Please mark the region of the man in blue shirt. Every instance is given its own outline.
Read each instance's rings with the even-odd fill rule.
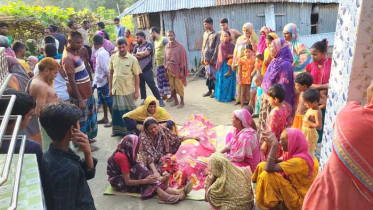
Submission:
[[[72,104],[63,103],[47,104],[41,111],[39,119],[41,124],[51,138],[52,142],[49,147],[48,151],[43,155],[42,164],[42,180],[47,209],[91,209],[96,209],[87,180],[94,178],[96,169],[97,160],[92,157],[88,136],[80,131],[79,120],[82,115],[81,110],[76,106]],[[69,148],[70,140],[74,145],[78,145],[84,154],[85,158],[81,159],[74,151]]]
[[[125,28],[119,23],[120,21],[120,19],[116,17],[115,19],[114,17],[114,23],[116,26],[115,30],[116,34],[116,38],[122,37],[126,36],[124,35],[125,31]]]

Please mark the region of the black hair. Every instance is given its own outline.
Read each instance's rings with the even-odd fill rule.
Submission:
[[[134,35],[136,36],[140,36],[146,38],[146,36],[144,32],[140,31],[141,32],[138,32]]]
[[[245,44],[245,49],[249,49],[249,50],[253,51],[253,46],[251,44],[247,44],[246,46]]]
[[[285,94],[285,90],[283,86],[279,84],[275,84],[273,85],[268,89],[267,94],[269,96],[273,98],[278,98],[280,103],[284,101],[286,93]]]
[[[52,140],[53,141],[61,141],[72,126],[76,128],[79,120],[81,118],[82,112],[76,105],[61,102],[60,103],[56,103],[45,105],[42,109],[40,113],[40,118],[39,116],[40,123],[47,133]]]
[[[208,17],[204,19],[204,23],[213,24],[213,19],[210,17]]]
[[[250,106],[244,106],[243,109],[245,109],[252,115],[254,111],[252,107]]]
[[[231,35],[230,31],[226,30],[226,31],[223,32],[226,33],[230,36],[228,37],[231,37]]]
[[[47,30],[46,29],[50,31],[51,32],[53,32],[53,29],[51,27],[47,27],[43,30]]]
[[[45,44],[51,43],[52,44],[56,44],[55,38],[52,36],[46,36],[44,39]]]
[[[71,28],[72,28],[72,26],[77,22],[73,21],[71,21],[68,23],[68,27]]]
[[[11,112],[11,115],[20,115],[24,118],[29,112],[30,110],[35,108],[36,107],[36,103],[33,97],[30,95],[22,91],[14,90],[16,89],[9,88],[4,91],[3,95],[15,95],[16,97],[14,105]],[[0,101],[0,115],[4,115],[9,103],[9,99],[1,98]]]
[[[93,42],[97,44],[98,45],[103,45],[104,39],[101,35],[95,35],[93,38]]]
[[[226,18],[221,18],[219,22],[222,23],[228,23],[228,19]]]
[[[158,34],[160,34],[160,30],[156,27],[151,27],[150,32],[154,32]]]
[[[304,101],[310,102],[311,103],[315,102],[319,103],[320,99],[320,94],[318,90],[314,89],[309,89],[305,91],[302,96]]]
[[[83,38],[82,34],[76,31],[74,32],[70,32],[69,36],[67,37],[70,39],[78,38],[83,39]]]
[[[256,57],[257,58],[262,61],[264,61],[264,55],[262,54],[257,54]]]
[[[327,52],[328,45],[327,43],[327,39],[323,39],[322,41],[315,42],[312,46],[311,48],[314,48],[318,50],[323,53]]]
[[[157,102],[153,101],[148,105],[153,105],[153,106],[157,104],[155,103]]]
[[[46,57],[53,57],[57,56],[57,52],[56,47],[55,45],[51,43],[47,43],[46,45],[45,43],[44,50],[43,48]]]
[[[5,27],[9,28],[9,25],[8,24],[3,22],[4,23],[0,23],[0,29],[1,27]]]
[[[274,36],[273,38],[272,36],[268,34],[266,37],[266,39],[271,40],[269,41],[273,41],[274,40]]]
[[[160,124],[154,119],[150,119],[146,120],[146,122],[144,124],[144,129],[147,130],[149,126],[153,124],[158,124],[156,125]]]
[[[91,23],[87,20],[84,20],[83,23],[84,25],[88,23]]]
[[[58,26],[54,25],[50,25],[50,27],[52,30],[52,32],[57,32],[58,30]]]
[[[302,73],[301,73],[297,75],[296,76],[294,81],[296,82],[294,83],[297,83],[301,85],[305,85],[309,88],[313,83],[313,78],[309,73],[305,72],[304,72]]]
[[[19,41],[15,41],[17,42],[13,43],[12,48],[15,53],[17,53],[21,50],[26,49],[26,45]]]
[[[117,16],[116,18],[115,16],[114,21],[120,21],[120,20]]]
[[[105,24],[102,22],[98,22],[97,25],[98,26],[103,29],[105,29]]]
[[[124,38],[119,38],[116,42],[118,46],[121,45],[125,44],[126,46],[127,44],[127,40]]]

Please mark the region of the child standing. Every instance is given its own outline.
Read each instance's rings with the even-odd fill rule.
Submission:
[[[269,115],[268,115],[266,127],[266,131],[270,131],[275,134],[278,141],[280,140],[280,136],[283,131],[286,127],[287,121],[287,112],[286,108],[283,104],[285,97],[285,90],[282,85],[278,84],[274,84],[269,88],[267,92],[269,104],[273,107]],[[269,153],[269,149],[265,141],[261,139],[262,143],[261,144],[261,161],[266,161]],[[281,147],[279,143],[279,147],[277,151],[276,158],[280,158],[283,152]]]
[[[320,130],[322,127],[322,114],[318,104],[320,100],[320,92],[314,89],[309,89],[303,93],[302,97],[304,102],[304,107],[305,105],[308,109],[303,118],[302,132],[304,133],[309,144],[309,148],[310,152],[314,157],[315,155],[316,144],[318,139],[318,135],[317,130]]]
[[[256,56],[255,67],[255,68],[251,75],[253,79],[252,78],[251,85],[251,91],[250,89],[251,95],[251,99],[249,104],[254,110],[254,115],[251,116],[254,118],[255,118],[259,116],[259,112],[260,110],[256,108],[256,104],[257,100],[258,90],[260,87],[258,87],[254,81],[255,76],[259,74],[261,74],[262,65],[263,65],[264,56],[263,54],[259,54]]]
[[[241,86],[241,98],[240,103],[242,108],[244,107],[244,103],[246,99],[247,91],[248,87],[251,85],[252,73],[254,71],[255,63],[255,50],[254,52],[253,47],[250,43],[245,46],[245,56],[241,58],[240,59],[238,63],[238,64],[240,68],[238,79],[238,84],[242,85]],[[250,101],[250,97],[249,95],[248,101]]]
[[[255,113],[252,117],[254,118],[259,116],[260,110],[260,106],[263,92],[263,88],[262,90],[261,86],[263,78],[264,77],[260,74],[256,74],[253,79],[253,81],[257,87],[257,99],[255,105]]]
[[[303,93],[309,89],[313,82],[313,80],[312,76],[308,73],[299,73],[295,78],[295,87],[298,92],[299,100],[296,111],[293,123],[292,128],[297,128],[302,131],[302,124],[303,124],[302,120],[307,110],[307,107],[306,107],[302,97]]]

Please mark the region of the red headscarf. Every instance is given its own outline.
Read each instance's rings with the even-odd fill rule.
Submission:
[[[309,152],[309,146],[305,136],[299,129],[295,128],[291,128],[287,129],[288,133],[288,152],[284,155],[283,159],[284,161],[297,157],[303,158],[308,164],[310,168],[309,173],[309,177],[307,178],[311,179],[313,174],[314,164],[313,158],[312,157]]]

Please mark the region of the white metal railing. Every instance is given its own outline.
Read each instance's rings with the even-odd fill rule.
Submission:
[[[12,75],[8,71],[8,67],[4,48],[0,48],[0,100],[9,99],[9,102],[6,110],[4,114],[0,116],[1,123],[0,126],[0,147],[1,147],[3,140],[10,140],[8,151],[6,157],[5,163],[0,171],[0,186],[4,184],[8,180],[10,168],[14,154],[14,150],[16,146],[16,141],[19,139],[23,139],[20,147],[19,152],[17,167],[15,172],[15,176],[13,189],[11,203],[8,210],[12,210],[17,209],[17,205],[19,190],[22,169],[26,138],[25,134],[20,136],[18,134],[20,126],[22,120],[22,116],[20,115],[15,116],[11,115],[12,110],[15,102],[16,96],[14,95],[8,96],[4,96],[3,94]],[[15,120],[15,126],[12,135],[5,135],[5,131],[6,131],[9,120]]]

